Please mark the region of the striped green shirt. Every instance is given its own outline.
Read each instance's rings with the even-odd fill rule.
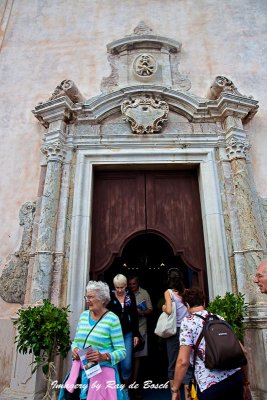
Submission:
[[[99,322],[88,337],[84,347],[92,346],[94,350],[98,350],[102,353],[109,353],[111,357],[111,364],[114,365],[124,359],[126,355],[126,350],[119,319],[113,312],[109,311]],[[72,343],[72,350],[77,347],[79,348],[83,348],[84,342],[88,333],[95,324],[90,318],[88,309],[81,314],[77,327],[75,337]]]

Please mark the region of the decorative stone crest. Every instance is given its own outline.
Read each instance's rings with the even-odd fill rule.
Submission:
[[[240,139],[234,138],[232,137],[227,143],[226,150],[228,158],[231,160],[239,158],[246,158],[246,155],[247,151],[249,148],[250,147],[248,141]]]
[[[157,65],[156,61],[152,55],[148,54],[142,54],[138,56],[137,57],[134,62],[133,67],[136,74],[142,77],[145,77],[150,76],[155,73],[157,66]]]
[[[64,160],[66,153],[66,151],[63,146],[61,142],[57,141],[58,142],[55,142],[43,145],[41,149],[42,153],[46,156],[48,162],[49,161],[58,161],[62,162]]]
[[[167,120],[169,108],[168,104],[159,97],[154,98],[151,96],[143,96],[129,100],[125,100],[122,104],[121,108],[123,119],[130,122],[133,133],[138,134],[145,134],[158,133],[162,128],[162,123]]]

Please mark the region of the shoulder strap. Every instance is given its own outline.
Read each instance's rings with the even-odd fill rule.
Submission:
[[[207,314],[207,315],[208,316],[204,317],[201,315],[194,313],[193,315],[198,317],[205,321],[207,320],[207,317],[211,314]]]
[[[90,330],[86,337],[85,341],[84,342],[83,347],[84,349],[87,340],[90,334],[96,326],[101,320],[109,311],[106,311],[95,324]]]
[[[208,313],[206,317],[201,316],[203,315],[196,314],[192,314],[200,318],[205,321],[204,325],[198,337],[195,345],[193,349],[194,350],[193,367],[193,374],[194,376],[195,364],[197,355],[197,351],[200,343],[204,335],[204,328],[207,318],[209,315]]]
[[[168,289],[168,291],[170,295],[171,301],[174,302],[175,302],[172,290],[170,289]]]

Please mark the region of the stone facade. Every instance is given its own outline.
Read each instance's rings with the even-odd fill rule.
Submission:
[[[11,256],[9,262],[3,262],[0,311],[4,310],[2,319],[10,334],[0,347],[0,359],[4,359],[6,346],[13,347],[14,330],[11,323],[17,303],[30,304],[48,296],[57,305],[69,303],[74,312],[71,318],[72,334],[83,306],[80,291],[85,287],[89,269],[93,172],[96,166],[107,165],[124,167],[128,165],[177,165],[196,164],[199,168],[199,184],[204,232],[209,293],[211,298],[227,291],[241,291],[249,304],[246,340],[251,366],[251,384],[254,400],[267,400],[266,375],[266,339],[267,323],[266,300],[251,281],[258,263],[266,253],[266,178],[261,168],[264,159],[261,153],[261,145],[266,147],[266,139],[255,130],[267,124],[263,116],[267,106],[256,101],[262,97],[260,77],[255,89],[242,70],[244,63],[231,70],[231,78],[222,76],[222,72],[230,70],[222,56],[218,60],[210,47],[203,61],[189,31],[190,41],[181,30],[176,31],[177,21],[173,21],[172,13],[185,25],[196,16],[192,1],[180,2],[180,8],[189,12],[183,15],[176,10],[177,2],[170,0],[164,5],[154,0],[148,4],[137,0],[139,8],[131,17],[132,33],[126,28],[120,35],[119,28],[110,42],[109,31],[96,39],[102,45],[106,44],[111,70],[110,76],[105,70],[107,63],[97,50],[94,54],[94,46],[86,50],[90,58],[98,54],[93,64],[79,63],[79,74],[66,61],[67,48],[62,49],[64,61],[60,65],[66,75],[54,72],[51,64],[40,68],[42,89],[36,87],[34,112],[37,122],[24,120],[17,132],[27,129],[37,132],[44,132],[42,143],[37,139],[29,148],[40,149],[43,155],[42,160],[37,150],[29,160],[22,151],[21,163],[32,161],[36,170],[41,163],[41,172],[21,177],[29,185],[30,176],[33,183],[29,191],[25,188],[18,190],[18,197],[33,201],[24,205],[24,231],[16,238],[20,249]],[[22,368],[29,359],[14,352],[12,364],[8,365],[9,376],[1,381],[3,391],[0,399],[37,399],[41,390],[39,378]],[[3,10],[4,35],[2,52],[7,66],[12,54],[8,46],[16,32],[16,23],[22,25],[29,9],[27,4],[6,0]],[[37,0],[29,15],[36,15],[36,31],[45,14],[58,16],[63,2],[50,3],[50,11]],[[84,22],[83,11],[96,13],[101,4],[105,6],[103,24],[110,6],[107,1],[78,2],[77,15]],[[156,10],[150,24],[135,19],[154,6]],[[203,20],[209,16],[208,25],[214,28],[213,8],[207,0]],[[252,4],[236,1],[230,7],[231,11],[244,9]],[[83,75],[95,69],[98,87],[90,76],[91,88]],[[157,17],[162,12],[170,24],[167,32]],[[27,91],[20,96],[27,102],[20,109],[28,116]],[[74,4],[65,4],[64,15],[74,13]],[[2,257],[7,256],[15,242],[10,241],[3,251]],[[262,1],[256,1],[258,16],[262,15]],[[130,2],[115,1],[122,7],[132,7]],[[226,35],[223,30],[217,30],[218,42]],[[190,44],[194,50],[194,57],[189,58]],[[237,33],[233,17],[230,29]],[[15,15],[21,16],[22,22],[15,22]],[[74,60],[76,55],[73,47],[71,54]],[[203,44],[205,34],[201,33],[200,38]],[[10,222],[7,228],[16,231]],[[249,96],[240,94],[248,89]],[[84,51],[84,45],[80,38],[80,47]],[[182,73],[181,64],[188,73]],[[203,96],[204,86],[209,88]],[[43,97],[49,100],[38,103]],[[114,21],[121,19],[118,13]],[[19,288],[15,296],[13,288]],[[207,73],[209,67],[214,75]],[[257,99],[250,97],[251,92]]]

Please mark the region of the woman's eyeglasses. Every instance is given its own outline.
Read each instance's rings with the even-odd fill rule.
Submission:
[[[87,301],[91,300],[91,301],[95,299],[95,296],[86,296],[88,295],[84,296],[84,299]]]

